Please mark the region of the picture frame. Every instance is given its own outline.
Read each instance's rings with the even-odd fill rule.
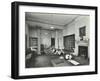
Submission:
[[[97,27],[98,23],[97,19],[98,17],[97,15],[98,11],[96,6],[88,6],[78,5],[56,4],[42,3],[24,2],[18,2],[16,1],[11,3],[11,21],[12,25],[11,30],[11,78],[16,79],[21,79],[34,78],[53,77],[67,76],[80,75],[84,75],[97,74],[98,72],[98,64],[97,59],[98,61],[97,48]],[[64,14],[68,16],[73,15],[76,17],[72,20],[72,21],[65,25],[68,26],[71,22],[75,21],[76,24],[73,25],[76,27],[78,27],[76,20],[75,20],[77,17],[75,15],[81,16],[83,14],[87,15],[88,13],[88,18],[90,18],[88,27],[90,28],[88,32],[87,30],[89,29],[84,30],[89,33],[90,38],[84,37],[83,36],[81,41],[80,42],[80,38],[76,38],[76,33],[72,33],[75,34],[75,37],[69,37],[70,39],[66,38],[69,40],[69,43],[64,43],[64,44],[68,45],[69,44],[68,48],[70,48],[70,50],[65,49],[68,51],[68,55],[64,56],[62,56],[65,58],[62,58],[68,61],[72,59],[70,58],[77,57],[81,57],[83,58],[85,56],[85,58],[90,57],[88,63],[89,61],[89,64],[84,66],[84,65],[75,66],[69,67],[56,67],[34,68],[25,68],[25,60],[30,57],[30,55],[25,55],[26,52],[25,52],[27,48],[29,42],[25,43],[25,40],[29,40],[28,39],[28,35],[25,35],[26,31],[26,24],[27,18],[31,18],[29,14],[34,15],[32,16],[39,18],[38,22],[41,23],[41,22],[42,17],[44,20],[47,16],[47,19],[49,22],[48,18],[52,17],[52,21],[54,16],[54,18],[58,18],[63,16],[65,15],[55,15],[56,14]],[[42,37],[41,39],[37,38],[32,41],[37,45],[36,50],[37,48],[39,54],[39,50],[42,50],[38,47],[46,48],[46,45],[41,44],[40,45],[38,40],[40,40],[41,42]],[[63,44],[61,41],[61,37],[58,37],[57,41],[53,41],[57,39],[56,38],[52,40],[53,42],[53,44],[58,44],[54,46],[58,48],[60,49],[61,45],[61,43]],[[84,44],[88,46],[88,48],[84,46],[78,46],[80,47],[78,53],[80,51],[81,51],[79,55],[81,56],[74,55],[76,54],[74,53],[77,45],[79,45],[81,43],[81,45],[85,45]],[[86,53],[85,49],[89,51],[90,55],[85,55]],[[52,14],[54,15],[53,17],[51,16],[49,17],[47,14],[47,13]],[[75,42],[75,46],[73,49],[73,42],[72,40],[76,41]],[[59,22],[56,20],[51,23],[56,24],[54,23],[58,24],[55,21]],[[50,25],[47,25],[51,27],[51,30],[55,28]],[[84,19],[81,23],[85,23]],[[79,29],[75,31],[75,32],[79,32]],[[37,27],[38,23],[35,27],[39,28],[41,27]],[[57,27],[55,30],[59,31],[58,30]],[[47,46],[49,43],[50,42],[47,42]],[[48,24],[48,22],[44,22],[47,24]],[[84,24],[81,26],[80,27],[84,26]],[[67,32],[70,30],[66,31],[64,32]],[[81,37],[79,35],[79,34],[77,36]],[[82,50],[80,50],[82,48],[84,49]],[[63,57],[59,57],[59,58],[63,59],[61,58]],[[69,21],[71,18],[70,16]],[[49,34],[48,33],[45,33],[45,34]],[[62,18],[58,19],[60,20]],[[31,32],[30,30],[29,34]],[[52,34],[53,33],[49,33],[50,34]],[[71,40],[72,42],[72,43],[70,42]],[[34,50],[32,47],[31,50],[33,49]],[[56,50],[60,51],[58,49]],[[29,16],[26,15],[28,14]],[[86,24],[85,25],[87,28]],[[85,54],[80,54],[83,53]],[[92,57],[91,55],[92,52]],[[42,12],[42,16],[41,14]],[[40,18],[39,16],[40,14]],[[64,23],[63,21],[62,23]],[[59,34],[58,32],[57,34]],[[67,35],[69,36],[71,35]],[[26,36],[27,38],[25,38]],[[27,45],[25,45],[26,43]],[[70,46],[71,44],[71,48]],[[76,48],[78,49],[78,47]],[[40,53],[42,53],[41,51]],[[27,58],[25,57],[27,56]],[[79,69],[80,67],[80,71]],[[37,14],[39,15],[36,15]],[[58,17],[55,17],[56,16]],[[70,33],[71,31],[69,32]],[[87,33],[86,34],[87,36]],[[73,39],[74,38],[76,39]],[[37,43],[39,44],[36,44]],[[85,44],[86,43],[88,44]]]

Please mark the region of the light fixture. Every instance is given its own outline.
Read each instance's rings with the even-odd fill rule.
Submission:
[[[52,29],[54,29],[54,27],[49,27]]]

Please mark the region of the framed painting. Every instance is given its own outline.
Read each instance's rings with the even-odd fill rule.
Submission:
[[[14,80],[15,79],[36,78],[62,76],[83,75],[93,74],[97,74],[97,23],[97,7],[95,6],[72,5],[57,4],[41,3],[21,2],[12,2],[12,30],[12,36],[11,40],[12,45],[11,64],[11,76]]]

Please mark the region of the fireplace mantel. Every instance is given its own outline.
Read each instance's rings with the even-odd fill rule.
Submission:
[[[79,41],[77,41],[78,46],[89,46],[89,41],[83,40]]]

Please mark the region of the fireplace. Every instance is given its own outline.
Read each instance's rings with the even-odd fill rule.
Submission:
[[[78,46],[79,53],[78,51],[79,54],[78,55],[82,57],[87,59],[88,57],[88,46]]]

